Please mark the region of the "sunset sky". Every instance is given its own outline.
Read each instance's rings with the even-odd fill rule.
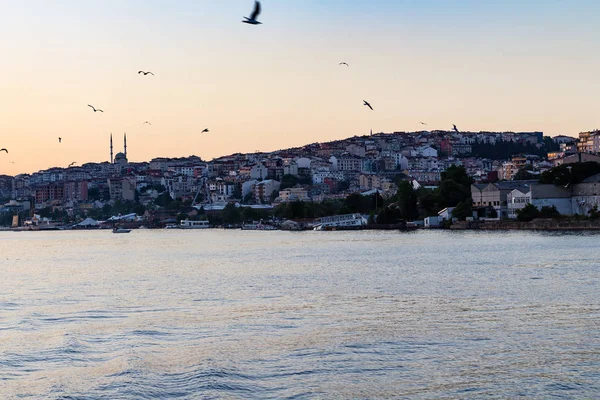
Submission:
[[[0,153],[0,174],[15,174],[78,162],[109,161],[108,140],[111,131],[115,137],[115,153],[122,150],[122,133],[127,132],[129,161],[145,161],[154,157],[198,155],[205,159],[237,152],[267,151],[373,132],[413,131],[419,129],[418,121],[427,121],[429,129],[451,129],[453,123],[463,130],[544,131],[546,135],[575,135],[580,131],[600,128],[600,30],[597,25],[600,12],[599,1],[369,0],[263,0],[262,26],[251,26],[240,22],[253,8],[253,0],[118,0],[92,1],[70,0],[0,1],[0,147],[8,147],[10,154]],[[138,76],[137,70],[152,70],[157,76]],[[373,104],[374,112],[362,105],[363,98]],[[103,109],[105,113],[94,113],[87,104]],[[344,60],[351,68],[337,65]]]

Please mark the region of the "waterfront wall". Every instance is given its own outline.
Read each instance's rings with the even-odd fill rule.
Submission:
[[[575,220],[553,219],[538,219],[530,222],[508,221],[509,220],[478,222],[480,221],[464,222],[455,222],[450,228],[456,230],[467,229],[494,230],[600,230],[600,220]]]

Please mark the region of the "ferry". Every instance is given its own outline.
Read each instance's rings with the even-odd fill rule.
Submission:
[[[320,218],[315,221],[313,230],[318,231],[326,230],[345,229],[360,229],[366,227],[368,221],[365,217],[358,213],[353,214],[349,214],[326,217]]]
[[[209,221],[205,220],[200,221],[182,220],[180,224],[180,228],[185,229],[205,229],[210,228]]]

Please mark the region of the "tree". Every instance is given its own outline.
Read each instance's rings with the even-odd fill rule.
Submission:
[[[513,179],[514,180],[529,180],[533,178],[535,176],[530,173],[533,169],[534,168],[530,165],[526,165],[526,166],[520,169],[519,170],[515,175]]]
[[[463,221],[468,217],[472,217],[473,213],[472,206],[472,199],[467,199],[467,200],[459,202],[452,212],[452,216],[457,219]]]
[[[399,208],[392,206],[387,206],[382,209],[378,214],[376,220],[377,224],[395,224],[400,223],[403,217]]]
[[[241,213],[238,207],[237,207],[232,203],[228,203],[224,208],[221,213],[221,218],[224,223],[231,224],[237,223],[241,222]]]
[[[524,209],[517,210],[517,220],[519,221],[528,222],[539,217],[539,211],[537,207],[530,203],[523,208]]]
[[[471,195],[470,186],[466,186],[462,185],[451,179],[447,179],[440,182],[439,191],[439,201],[438,205],[440,208],[449,207],[455,207],[459,203],[468,199]]]
[[[101,195],[100,191],[97,187],[93,187],[88,190],[88,199],[91,200],[96,201],[101,199]]]
[[[600,213],[596,204],[589,212],[589,218],[593,220],[595,220],[600,219]]]
[[[580,183],[587,178],[600,173],[600,163],[592,162],[583,162],[585,163],[562,164],[543,173],[540,178],[540,183],[545,184],[563,185]]]
[[[443,172],[441,174],[441,181],[448,180],[452,180],[460,185],[466,186],[470,188],[470,186],[473,182],[472,178],[468,175],[466,170],[463,166],[459,166],[453,165],[448,168]]]
[[[162,207],[166,207],[170,205],[173,201],[169,193],[165,192],[163,192],[155,199],[154,203],[159,206]]]
[[[550,206],[543,206],[540,211],[539,216],[541,218],[558,218],[561,216],[556,207],[554,206],[548,207]]]
[[[280,190],[283,190],[292,187],[296,186],[299,182],[299,178],[293,175],[287,174],[285,175],[283,175],[283,176],[280,183]]]
[[[402,216],[408,220],[412,220],[416,219],[419,215],[418,208],[418,200],[417,195],[411,183],[405,180],[399,182],[397,194],[396,196],[398,204],[399,210]]]
[[[260,213],[255,210],[251,207],[243,207],[241,210],[241,219],[244,221],[252,221],[259,220],[261,216],[260,217]]]

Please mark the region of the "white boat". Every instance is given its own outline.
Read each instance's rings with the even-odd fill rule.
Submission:
[[[167,224],[165,227],[165,229],[179,229],[180,227],[179,225],[175,224]]]
[[[205,229],[210,228],[209,221],[204,220],[200,221],[182,220],[180,224],[180,228],[185,229]]]
[[[131,229],[119,228],[114,228],[113,231],[113,233],[127,233],[131,232]]]
[[[243,230],[277,230],[277,228],[272,225],[267,224],[263,224],[262,221],[260,222],[244,223],[241,228]]]

